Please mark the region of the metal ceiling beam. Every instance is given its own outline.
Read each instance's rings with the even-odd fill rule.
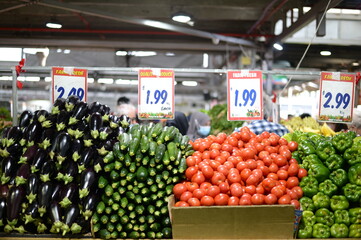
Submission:
[[[292,24],[291,26],[286,29],[283,30],[282,33],[277,36],[272,40],[272,44],[271,45],[276,42],[280,42],[284,39],[288,37],[292,34],[296,32],[314,20],[319,13],[325,11],[326,6],[327,8],[328,1],[322,0],[320,0],[306,13],[299,17],[297,21]],[[344,0],[331,0],[331,1],[327,10],[336,6],[341,2]]]
[[[69,11],[77,12],[85,14],[99,17],[127,23],[141,25],[161,29],[175,32],[179,32],[190,35],[196,36],[198,37],[211,39],[216,44],[220,41],[241,45],[254,48],[258,46],[254,42],[242,39],[241,38],[229,37],[218,34],[207,32],[185,27],[175,25],[158,21],[119,16],[118,14],[107,12],[102,11],[95,9],[91,9],[87,7],[78,6],[52,0],[44,0],[37,3],[41,5],[49,7],[57,8]]]

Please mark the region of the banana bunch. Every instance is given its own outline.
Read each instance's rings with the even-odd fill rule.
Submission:
[[[313,118],[311,117],[307,117],[303,119],[302,119],[299,117],[293,117],[293,118],[287,121],[283,121],[281,122],[291,133],[295,131],[309,132],[321,134],[321,127],[317,121]]]
[[[333,131],[327,124],[328,123],[324,123],[321,128],[321,134],[328,137],[328,136],[332,136],[336,135],[336,132]]]

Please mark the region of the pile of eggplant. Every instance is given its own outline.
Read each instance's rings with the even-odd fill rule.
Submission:
[[[101,195],[100,191],[97,185],[99,175],[105,165],[103,159],[112,149],[119,135],[128,131],[130,120],[127,116],[116,116],[111,114],[108,106],[95,102],[90,104],[81,101],[75,96],[70,96],[66,99],[57,99],[52,107],[51,111],[39,110],[34,112],[24,111],[20,116],[18,126],[9,127],[3,131],[0,140],[0,161],[1,165],[0,180],[0,231],[6,232],[33,233],[80,234],[90,232],[90,219]]]

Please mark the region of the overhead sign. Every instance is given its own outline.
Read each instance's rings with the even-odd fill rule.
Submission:
[[[88,74],[87,69],[79,69],[71,67],[52,67],[52,102],[54,103],[57,98],[66,98],[69,96],[74,95],[78,96],[81,101],[87,101],[87,82]]]
[[[354,102],[355,80],[355,74],[346,74],[338,72],[322,72],[320,80],[320,92],[319,111],[319,115],[318,117],[319,121],[332,122],[348,123],[352,122],[352,118]]]
[[[228,115],[228,120],[258,120],[263,119],[263,115],[262,108],[263,110],[262,91],[262,71],[254,71],[242,70],[240,71],[228,71],[227,76],[227,87]]]
[[[166,69],[140,69],[138,73],[138,117],[141,119],[174,119],[174,71]]]

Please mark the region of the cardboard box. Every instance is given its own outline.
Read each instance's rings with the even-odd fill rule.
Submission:
[[[293,206],[289,205],[281,205],[243,206],[223,206],[201,207],[174,207],[174,204],[170,206],[172,222],[173,239],[293,239],[294,231],[295,210]]]

